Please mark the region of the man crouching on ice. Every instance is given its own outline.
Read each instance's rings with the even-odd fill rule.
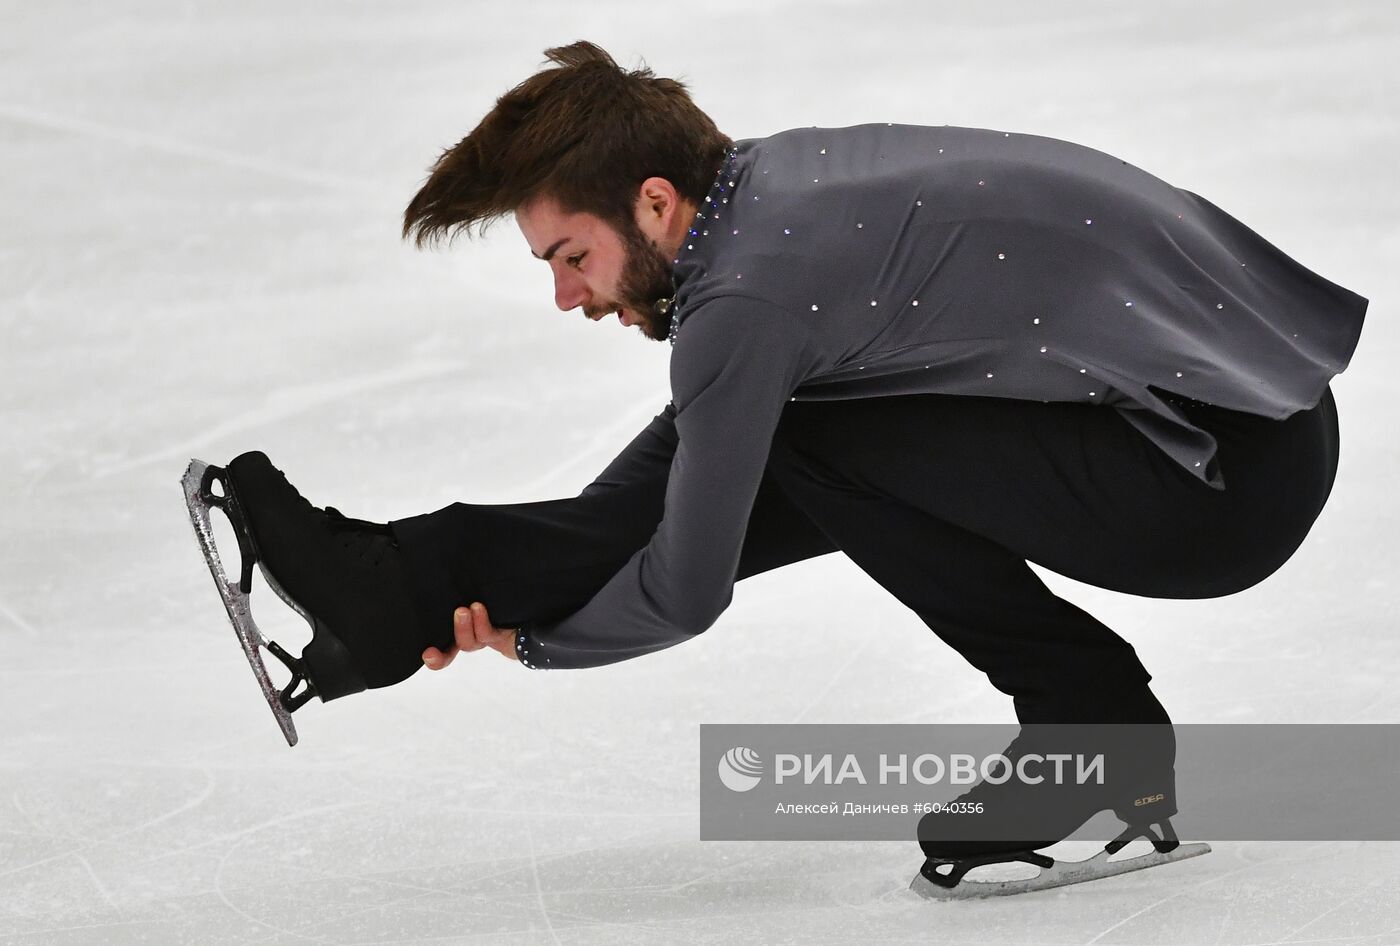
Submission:
[[[673,80],[621,68],[601,49],[584,41],[546,53],[553,64],[505,94],[469,135],[443,154],[405,212],[404,231],[421,245],[513,215],[532,254],[551,270],[557,307],[636,327],[671,350],[671,402],[577,498],[500,506],[461,504],[383,525],[311,507],[261,453],[244,454],[219,471],[253,556],[316,630],[301,658],[280,654],[307,688],[282,706],[399,683],[419,667],[446,668],[458,651],[492,648],[532,669],[590,668],[669,648],[713,626],[742,578],[831,551],[843,552],[1011,697],[1021,723],[1169,723],[1131,646],[1097,619],[1050,592],[1027,562],[1103,588],[1149,597],[1196,598],[1234,594],[1273,573],[1299,547],[1330,493],[1338,459],[1337,417],[1327,382],[1346,366],[1358,339],[1367,300],[1312,273],[1208,201],[1104,153],[1056,139],[993,130],[884,124],[804,129],[732,142]],[[920,825],[921,844],[933,861],[1015,856],[1062,838],[1096,811],[1111,807],[1132,826],[1174,813],[1170,727],[1130,778],[1068,799],[1065,813],[1019,825],[992,841],[946,839],[939,824]],[[1162,795],[1149,813],[1127,801]],[[990,799],[1015,787],[974,788]]]

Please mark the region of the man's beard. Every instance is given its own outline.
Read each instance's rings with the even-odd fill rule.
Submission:
[[[634,221],[629,221],[630,226],[622,233],[626,255],[618,287],[618,302],[620,306],[636,312],[641,318],[638,327],[645,336],[653,340],[662,341],[668,338],[672,319],[672,311],[668,305],[664,313],[657,311],[657,302],[673,295],[673,266],[652,241],[648,239]]]

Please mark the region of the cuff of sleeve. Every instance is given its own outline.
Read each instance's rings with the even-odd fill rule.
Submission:
[[[515,640],[515,649],[516,655],[521,664],[529,669],[536,670],[551,669],[549,656],[543,653],[537,640],[531,638],[527,630],[523,627],[516,631]]]

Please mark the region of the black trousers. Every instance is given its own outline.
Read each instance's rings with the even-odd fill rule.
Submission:
[[[1338,426],[1330,389],[1316,407],[1279,421],[1204,405],[1182,405],[1193,421],[1216,437],[1226,490],[1215,490],[1191,476],[1108,407],[940,395],[790,403],[782,418],[746,535],[738,578],[840,549],[1014,700],[1021,722],[1159,722],[1164,718],[1146,686],[1149,677],[1129,644],[1090,614],[1051,593],[1026,562],[1096,586],[1151,598],[1210,598],[1241,591],[1271,574],[1297,550],[1329,496],[1338,461]],[[425,611],[449,628],[452,608],[480,599],[500,626],[556,620],[579,608],[648,540],[660,519],[668,465],[640,452],[635,474],[573,499],[506,505],[455,504],[437,512],[393,523]]]

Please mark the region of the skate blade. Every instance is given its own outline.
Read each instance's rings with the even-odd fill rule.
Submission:
[[[272,682],[259,649],[267,644],[251,615],[248,597],[235,582],[229,580],[215,543],[208,505],[201,496],[202,483],[209,464],[196,459],[191,461],[182,479],[186,502],[197,539],[246,658],[289,746],[296,746],[298,738],[291,715],[281,703],[279,692]],[[280,597],[286,599],[280,588],[273,588]]]
[[[951,888],[942,887],[930,881],[919,872],[915,875],[909,889],[927,899],[948,900],[973,899],[1020,894],[1097,880],[1139,870],[1156,867],[1209,853],[1211,849],[1207,843],[1182,844],[1168,853],[1152,852],[1111,862],[1107,850],[1081,861],[1056,861],[1053,866],[1041,869],[1037,877],[1000,881],[979,881],[965,878]]]

